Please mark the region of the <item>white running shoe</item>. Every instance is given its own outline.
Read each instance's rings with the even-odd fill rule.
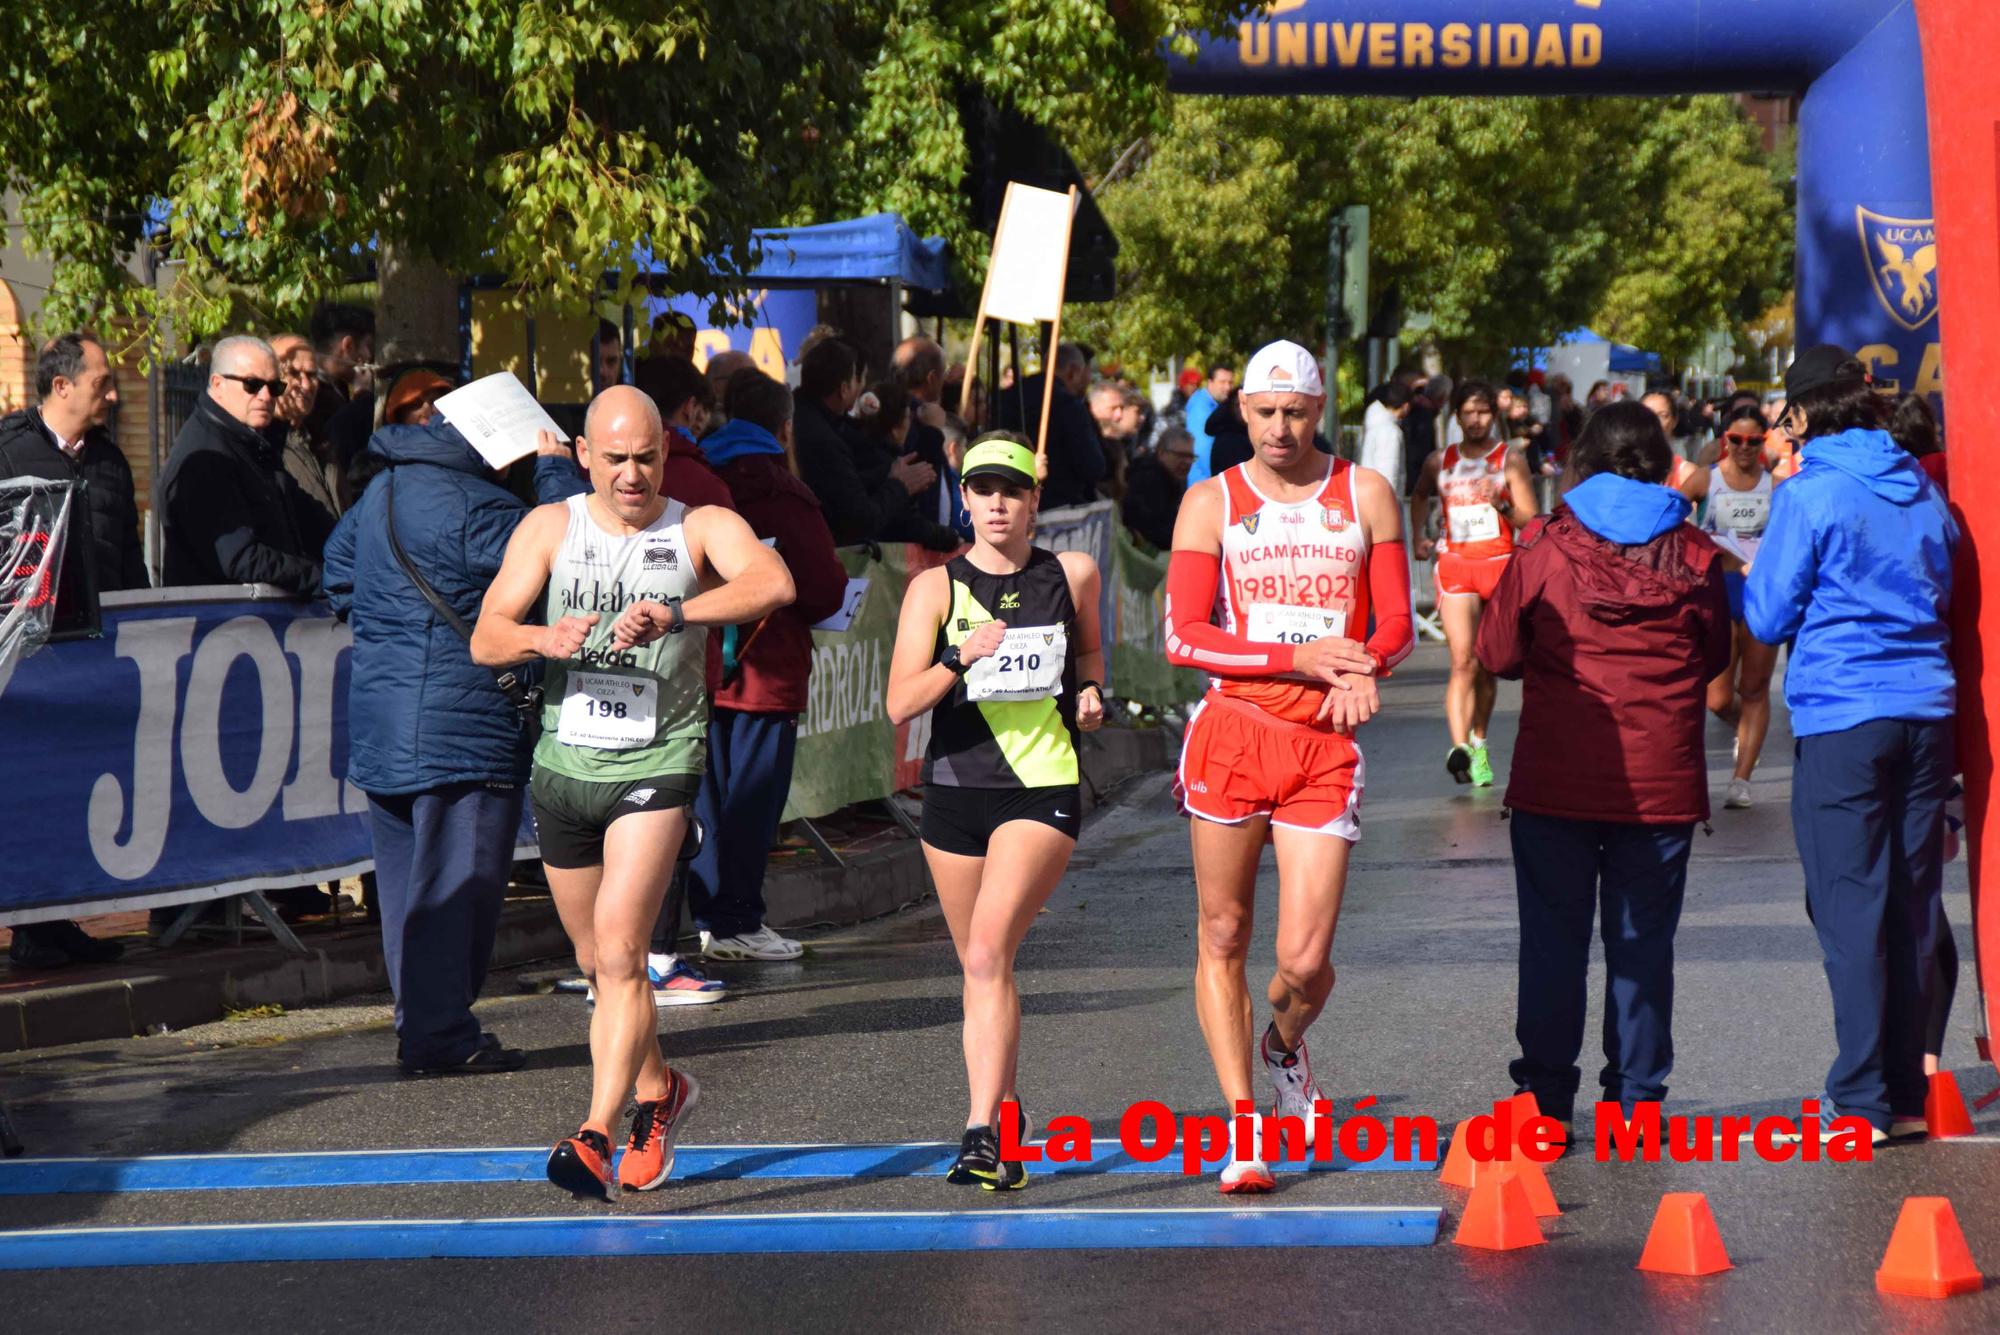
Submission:
[[[1728,785],[1724,805],[1726,809],[1747,809],[1753,805],[1748,780],[1733,778]]]
[[[1314,1103],[1324,1097],[1313,1076],[1305,1043],[1302,1037],[1297,1051],[1287,1056],[1277,1052],[1275,1026],[1268,1026],[1259,1044],[1263,1062],[1274,1088],[1273,1116],[1297,1118],[1303,1123],[1306,1147],[1312,1146]]]
[[[803,955],[803,947],[799,942],[779,935],[766,925],[760,925],[755,931],[717,938],[705,930],[700,935],[702,954],[708,958],[726,960],[780,961],[796,960]]]
[[[1273,1191],[1275,1186],[1274,1179],[1267,1165],[1260,1157],[1233,1158],[1221,1170],[1219,1189],[1222,1194],[1261,1194]],[[1253,1135],[1260,1151],[1262,1143],[1262,1116],[1253,1116]],[[1230,1134],[1233,1139],[1235,1118],[1230,1118]]]

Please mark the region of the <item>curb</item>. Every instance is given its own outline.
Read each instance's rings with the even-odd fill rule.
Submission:
[[[0,1053],[144,1035],[162,1026],[169,1032],[221,1019],[227,1010],[274,1004],[291,1009],[389,989],[377,934],[357,931],[340,936],[303,958],[285,956],[269,945],[238,947],[206,971],[143,973],[80,984],[48,986],[0,997]],[[847,860],[844,866],[795,867],[775,874],[765,884],[767,919],[774,927],[847,926],[895,911],[930,896],[929,880],[917,842],[906,841]],[[1167,730],[1114,728],[1082,737],[1083,810],[1094,810],[1112,787],[1132,776],[1169,768],[1175,749]],[[569,945],[552,906],[542,900],[511,903],[501,919],[491,965],[496,970],[569,955]]]

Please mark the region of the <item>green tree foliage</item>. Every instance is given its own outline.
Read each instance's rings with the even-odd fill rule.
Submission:
[[[1225,99],[1175,98],[1170,130],[1131,150],[1102,134],[1088,151],[1094,163],[1120,156],[1140,165],[1098,189],[1099,201],[1120,239],[1120,301],[1079,313],[1074,327],[1126,360],[1142,364],[1188,353],[1240,353],[1272,337],[1323,337],[1328,229],[1334,213],[1350,203],[1371,206],[1372,288],[1400,287],[1405,312],[1429,312],[1437,339],[1459,364],[1489,366],[1510,347],[1537,345],[1578,324],[1669,355],[1692,352],[1718,324],[1733,326],[1763,311],[1790,284],[1791,228],[1777,164],[1767,161],[1754,131],[1728,99]]]
[[[697,257],[714,242],[731,243],[817,187],[833,166],[817,118],[851,99],[860,73],[839,9],[811,0],[713,6],[697,0],[457,0],[449,6],[414,0],[257,0],[227,5],[200,0],[133,6],[112,0],[69,0],[40,6],[8,6],[0,24],[0,169],[23,196],[31,242],[64,262],[54,305],[59,319],[73,318],[112,281],[132,213],[157,197],[170,201],[171,252],[187,264],[188,290],[216,294],[229,282],[255,285],[274,308],[299,307],[352,273],[361,250],[382,239],[460,271],[504,272],[552,306],[584,305],[607,264],[624,263],[633,242],[648,244],[667,269],[698,278]],[[191,313],[198,328],[216,324],[218,301]]]
[[[71,323],[103,308],[144,309],[150,294],[123,286],[123,269],[151,200],[170,200],[170,252],[187,266],[185,319],[204,332],[225,320],[230,285],[255,289],[270,310],[295,310],[339,285],[377,242],[459,272],[504,272],[547,310],[587,307],[606,268],[624,265],[633,243],[646,244],[680,291],[716,290],[704,257],[745,251],[751,227],[837,216],[840,209],[891,208],[970,247],[957,97],[966,83],[1057,126],[1094,116],[1164,127],[1160,41],[1184,24],[1217,22],[1237,5],[1193,0],[755,0],[754,4],[677,0],[328,0],[53,0],[0,6],[0,184],[20,193],[28,244],[60,261],[44,322]]]

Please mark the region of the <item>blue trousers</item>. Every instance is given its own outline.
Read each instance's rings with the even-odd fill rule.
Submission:
[[[770,849],[778,829],[792,778],[797,736],[797,715],[744,712],[716,707],[711,713],[707,767],[694,809],[706,832],[703,846],[690,865],[687,886],[689,907],[697,927],[720,938],[754,931],[764,923],[765,907],[762,890]]]
[[[406,795],[369,797],[385,962],[394,992],[399,1062],[412,1068],[456,1064],[473,1054],[482,1032],[471,1008],[483,985],[494,944],[525,792],[471,781]]]
[[[1606,1099],[1624,1104],[1664,1098],[1672,1065],[1673,943],[1683,902],[1693,826],[1571,820],[1515,811],[1510,819],[1520,922],[1516,1034],[1522,1055],[1508,1067],[1517,1087],[1533,1090],[1544,1114],[1570,1119],[1580,1081],[1579,1057],[1584,1037],[1591,932],[1600,907],[1607,975],[1602,1038],[1606,1061],[1598,1079]]]
[[[1885,1130],[1891,1117],[1921,1117],[1927,1088],[1921,1060],[1937,986],[1937,951],[1945,929],[1941,901],[1944,806],[1954,771],[1954,742],[1949,721],[1875,720],[1846,730],[1796,739],[1792,805],[1795,834],[1805,873],[1808,912],[1820,941],[1833,1004],[1837,1053],[1824,1086],[1841,1115],[1861,1115]]]

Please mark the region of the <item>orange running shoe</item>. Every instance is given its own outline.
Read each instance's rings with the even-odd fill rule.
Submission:
[[[551,1182],[578,1197],[607,1201],[612,1200],[611,1181],[612,1154],[607,1135],[586,1126],[556,1145],[548,1158],[546,1172]]]
[[[698,1102],[699,1090],[694,1078],[667,1067],[668,1091],[662,1099],[638,1102],[633,1114],[630,1139],[618,1165],[618,1181],[625,1190],[644,1191],[656,1189],[667,1181],[675,1161],[675,1134],[679,1124]]]

